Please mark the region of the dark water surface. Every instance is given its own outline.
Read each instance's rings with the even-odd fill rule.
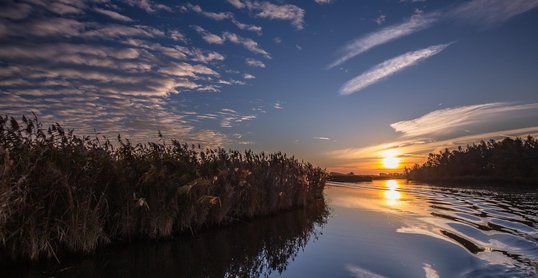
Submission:
[[[283,276],[288,277],[497,277],[536,277],[538,272],[538,193],[501,193],[485,190],[453,189],[421,185],[409,185],[397,180],[353,184],[333,183],[325,189],[325,202],[313,207],[231,226],[225,229],[209,231],[168,241],[145,242],[102,249],[93,256],[65,261],[60,265],[7,268],[6,276],[29,277],[53,276],[58,277],[231,277]]]

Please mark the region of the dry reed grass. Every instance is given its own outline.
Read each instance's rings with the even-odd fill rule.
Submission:
[[[181,143],[177,141],[141,144],[134,144],[118,136],[117,147],[107,139],[75,136],[72,130],[66,130],[56,123],[45,129],[35,116],[31,119],[22,116],[22,124],[13,118],[0,116],[0,258],[12,260],[37,260],[41,258],[59,258],[63,252],[88,253],[111,241],[144,238],[154,239],[165,238],[184,231],[194,231],[203,227],[218,225],[298,207],[303,207],[321,198],[327,175],[325,171],[281,153],[272,154],[231,151],[220,149],[206,149]]]

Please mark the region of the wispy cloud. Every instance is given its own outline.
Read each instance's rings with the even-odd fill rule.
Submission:
[[[439,14],[435,13],[434,14],[422,15],[415,15],[403,23],[386,27],[378,31],[360,37],[346,44],[340,51],[340,56],[332,63],[327,68],[332,68],[337,66],[360,54],[365,52],[375,47],[424,29],[430,26],[439,19]]]
[[[123,0],[123,1],[131,6],[140,8],[149,13],[153,13],[163,10],[161,11],[173,12],[173,9],[166,5],[158,3],[156,3],[150,0]]]
[[[230,20],[235,26],[242,30],[246,30],[255,32],[261,36],[262,31],[262,27],[255,25],[247,24],[239,22],[231,12],[209,12],[202,9],[201,6],[189,3],[182,6],[182,10],[189,11],[193,11],[205,17],[218,21],[226,20]]]
[[[334,0],[314,0],[316,3],[321,5],[330,4],[336,1]]]
[[[379,15],[374,21],[379,25],[383,24],[385,22],[386,18],[386,16],[384,15]]]
[[[268,59],[270,59],[271,55],[266,51],[261,48],[258,44],[258,43],[253,40],[248,38],[244,38],[234,33],[228,32],[223,32],[222,37],[231,42],[237,44],[241,45],[248,50],[253,53],[262,55],[263,56]]]
[[[243,76],[243,78],[247,80],[253,79],[257,78],[255,76],[251,74],[245,73]]]
[[[203,39],[208,43],[213,44],[222,44],[227,41],[236,44],[241,45],[252,53],[259,54],[263,56],[268,59],[270,59],[271,55],[260,47],[257,42],[251,39],[242,37],[234,33],[228,32],[223,32],[222,35],[218,35],[211,33],[203,28],[199,26],[192,26],[194,30],[198,32]]]
[[[408,52],[377,65],[344,84],[340,90],[340,95],[348,95],[359,91],[379,81],[404,69],[414,65],[430,57],[439,53],[451,44],[442,44],[428,47],[420,50]]]
[[[99,13],[107,16],[113,19],[125,22],[129,22],[133,21],[132,19],[126,16],[114,11],[105,9],[97,8],[94,9],[94,10]]]
[[[222,44],[225,42],[225,38],[222,37],[218,35],[211,33],[203,28],[195,25],[196,26],[192,26],[192,27],[202,38],[204,40],[208,43],[213,44]]]
[[[507,20],[510,18],[535,8],[538,6],[538,0],[513,0],[509,1],[501,0],[474,0],[465,3],[448,12],[448,16],[459,18],[475,23],[483,25],[489,25],[499,23]]]
[[[266,67],[264,63],[261,61],[254,59],[250,58],[246,58],[245,60],[246,64],[253,67],[257,67],[264,68]]]
[[[423,265],[423,269],[425,272],[425,277],[428,278],[438,278],[440,277],[438,273],[430,264],[424,263]]]
[[[390,125],[395,131],[402,134],[403,138],[426,136],[436,136],[449,133],[455,129],[459,129],[470,126],[474,124],[484,124],[488,122],[498,122],[506,118],[512,118],[519,115],[523,112],[528,111],[538,112],[538,103],[524,104],[515,104],[499,102],[465,106],[453,108],[448,108],[434,111],[415,119],[397,122]]]
[[[380,275],[367,270],[358,266],[354,265],[348,265],[347,264],[346,269],[353,277],[358,278],[384,278],[385,276]]]
[[[283,107],[281,103],[279,102],[275,102],[273,106],[273,108],[278,109],[278,110],[283,109]]]
[[[320,136],[317,136],[313,137],[313,139],[320,140],[331,140],[331,138],[327,137]]]
[[[264,1],[238,0],[228,0],[228,2],[238,9],[242,9],[246,8],[251,12],[257,17],[270,19],[290,21],[295,28],[299,30],[303,29],[304,25],[304,19],[305,11],[299,7],[295,5],[289,4],[285,4],[279,5]]]
[[[219,112],[216,113],[220,116],[218,116],[220,119],[220,126],[224,128],[229,128],[233,126],[234,124],[238,124],[243,122],[250,121],[256,119],[256,115],[243,115],[232,109],[223,109]]]
[[[339,50],[340,56],[326,68],[332,68],[344,63],[350,59],[375,47],[392,41],[430,27],[436,22],[452,18],[458,20],[464,20],[473,23],[483,25],[490,25],[502,22],[520,14],[532,10],[538,6],[538,0],[515,0],[511,1],[501,0],[472,0],[445,11],[438,11],[426,14],[423,14],[421,10],[417,9],[414,15],[408,20],[400,24],[389,26],[380,30],[360,37],[352,41]],[[382,23],[384,19],[379,18],[375,22]]]

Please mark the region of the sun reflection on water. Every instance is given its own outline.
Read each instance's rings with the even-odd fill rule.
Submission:
[[[387,190],[384,191],[385,200],[388,205],[393,206],[398,205],[401,197],[401,193],[400,192],[396,190],[399,186],[398,182],[395,180],[387,180],[386,183]]]

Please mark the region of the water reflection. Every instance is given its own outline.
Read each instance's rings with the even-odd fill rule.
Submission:
[[[375,249],[363,250],[367,253],[378,252],[387,258],[392,254],[413,254],[413,256],[397,257],[397,261],[406,260],[408,264],[417,266],[422,265],[424,273],[429,277],[444,276],[467,276],[471,277],[490,276],[534,277],[538,272],[538,204],[538,195],[536,191],[521,193],[466,189],[460,189],[403,184],[399,179],[356,184],[338,184],[329,195],[333,196],[331,206],[354,210],[357,222],[352,228],[362,235],[355,238],[359,246],[375,246]],[[399,272],[380,268],[376,269],[371,262],[367,263],[363,262],[354,263],[354,270],[365,269],[374,273],[387,273],[394,277]],[[362,225],[372,226],[376,224],[375,229],[367,230]],[[464,268],[462,262],[473,262]],[[408,247],[411,239],[416,240]],[[434,259],[433,254],[439,258]]]
[[[386,203],[391,206],[395,206],[399,204],[399,201],[401,197],[401,193],[396,189],[400,186],[396,180],[387,180],[386,183],[386,187],[389,189],[384,191],[384,195],[386,199]]]
[[[323,199],[307,208],[288,212],[275,216],[263,218],[246,223],[232,225],[218,230],[204,232],[194,236],[185,236],[171,241],[143,242],[101,250],[96,255],[82,259],[65,262],[61,265],[42,266],[31,269],[12,269],[7,271],[7,276],[20,277],[64,276],[71,277],[79,276],[84,277],[249,277],[267,276],[274,272],[281,273],[287,268],[289,262],[313,239],[317,238],[321,226],[327,222],[328,209]]]

